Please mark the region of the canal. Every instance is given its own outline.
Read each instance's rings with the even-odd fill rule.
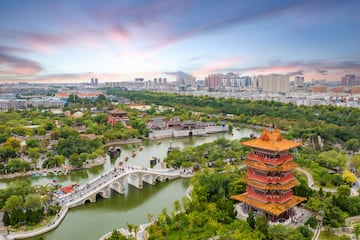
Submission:
[[[156,217],[164,207],[170,212],[173,206],[175,200],[181,200],[185,195],[185,191],[188,185],[188,179],[178,179],[163,183],[159,183],[155,185],[144,184],[143,189],[137,189],[131,186],[127,186],[124,196],[113,192],[109,199],[99,199],[94,203],[89,204],[70,209],[67,215],[59,227],[52,231],[41,236],[46,240],[77,239],[98,239],[104,234],[116,228],[127,227],[127,223],[137,225],[148,222],[147,214],[150,213]],[[74,171],[65,176],[56,176],[55,180],[64,186],[73,183],[83,184],[109,170],[122,161],[126,164],[130,165],[150,167],[150,161],[151,157],[157,157],[162,160],[166,157],[167,151],[169,146],[183,148],[189,146],[195,146],[214,141],[219,138],[225,138],[230,140],[239,139],[243,137],[249,137],[251,133],[258,134],[257,130],[243,128],[239,131],[234,129],[232,133],[224,133],[214,134],[204,137],[197,137],[177,139],[173,139],[169,138],[158,141],[143,141],[140,149],[140,144],[121,146],[122,151],[120,155],[117,159],[110,160],[108,156],[105,164],[88,170]],[[51,183],[55,177],[23,177],[36,185],[43,185]],[[0,180],[0,187],[5,188],[13,180],[9,179]],[[161,164],[157,164],[154,168],[161,168]],[[136,156],[132,157],[132,152],[136,152]],[[128,161],[124,161],[125,157],[128,157]]]

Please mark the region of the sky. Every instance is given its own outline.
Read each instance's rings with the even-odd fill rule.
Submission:
[[[306,82],[313,79],[338,80],[345,74],[360,74],[360,1],[356,0],[333,1],[329,0],[215,0],[76,0],[38,0],[34,1],[14,0],[0,0],[0,83],[9,82],[49,83],[62,82],[70,83],[79,82],[90,82],[90,78],[98,78],[99,82],[120,81],[132,81],[136,77],[142,77],[148,80],[158,77],[166,77],[171,81],[177,71],[183,71],[193,75],[198,79],[204,79],[208,74],[234,72],[249,76],[274,73],[296,75],[303,75]]]

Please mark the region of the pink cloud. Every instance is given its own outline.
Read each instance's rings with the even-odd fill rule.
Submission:
[[[228,58],[220,59],[216,61],[203,66],[199,69],[192,71],[192,74],[197,75],[205,75],[218,72],[221,71],[223,71],[228,68],[239,62],[239,61],[243,59],[242,57],[230,57]]]
[[[9,54],[5,52],[0,52],[0,62],[2,71],[8,73],[6,74],[15,75],[32,75],[38,73],[44,69],[42,67],[38,62],[23,58],[24,57],[19,57]]]

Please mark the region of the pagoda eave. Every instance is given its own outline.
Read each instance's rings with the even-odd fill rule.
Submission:
[[[289,182],[282,184],[268,184],[260,183],[254,180],[249,179],[248,177],[244,177],[244,179],[245,183],[256,188],[264,190],[282,190],[280,191],[288,190],[296,186],[298,183],[296,179],[290,180]]]
[[[245,164],[249,167],[260,170],[273,172],[280,171],[290,171],[296,168],[297,164],[293,161],[289,161],[284,163],[284,164],[274,167],[270,167],[265,164],[261,162],[257,162],[249,160],[245,160]]]
[[[232,196],[231,199],[248,204],[249,205],[256,208],[273,215],[278,216],[280,215],[289,209],[307,200],[305,199],[307,198],[296,196],[294,195],[290,200],[284,203],[273,203],[275,202],[267,203],[263,203],[253,199],[253,198],[249,197],[247,192],[242,194]]]

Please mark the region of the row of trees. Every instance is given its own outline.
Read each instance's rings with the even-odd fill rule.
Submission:
[[[196,111],[208,114],[217,113],[236,115],[230,120],[236,123],[242,123],[267,126],[270,124],[289,131],[290,138],[301,138],[306,139],[310,136],[316,136],[320,135],[325,141],[325,143],[339,143],[344,144],[353,151],[360,151],[360,146],[358,138],[360,134],[360,109],[344,107],[327,106],[323,105],[307,106],[296,106],[292,104],[285,104],[273,101],[258,101],[242,100],[231,98],[215,98],[207,96],[197,96],[149,92],[127,91],[119,91],[112,89],[107,92],[125,97],[135,101],[141,101],[150,104],[169,106],[186,111]]]

